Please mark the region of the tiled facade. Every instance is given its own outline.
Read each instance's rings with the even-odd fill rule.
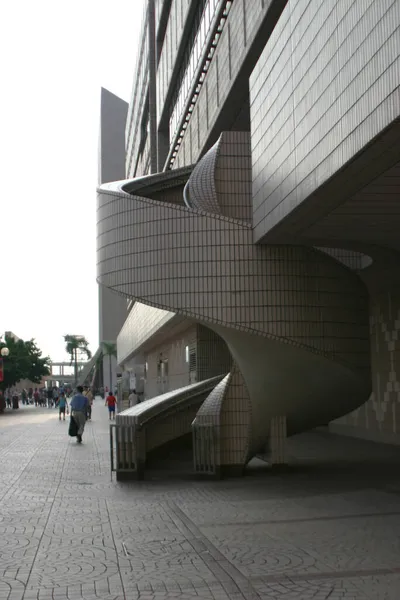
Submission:
[[[360,408],[332,424],[332,430],[344,433],[354,434],[378,441],[389,441],[396,444],[400,444],[400,289],[383,291],[371,298],[370,318],[371,356],[372,380],[372,393],[370,399]]]
[[[400,374],[397,369],[397,339],[400,322],[396,269],[385,279],[387,264],[398,265],[400,214],[396,205],[400,188],[399,63],[400,0],[149,0],[146,6],[141,47],[127,127],[127,182],[117,182],[98,190],[98,279],[104,286],[135,301],[118,339],[118,360],[123,365],[142,355],[146,371],[146,397],[155,399],[176,389],[218,376],[222,379],[194,415],[193,440],[195,472],[211,475],[243,470],[246,460],[269,445],[272,462],[285,462],[285,436],[332,421],[332,427],[373,436],[373,431],[397,436]],[[157,428],[148,432],[156,445]]]
[[[395,120],[400,117],[400,13],[399,2],[395,0],[289,0],[286,7],[259,60],[250,80],[252,143],[254,229],[255,241],[270,233],[265,240],[270,243],[286,233],[292,235],[303,228],[310,213],[309,203],[313,193]],[[344,186],[355,184],[344,175],[341,180],[341,193],[337,190],[332,199],[325,197],[321,207],[313,207],[311,220],[314,224],[320,211],[329,211],[343,198]],[[292,212],[304,203],[297,215]]]

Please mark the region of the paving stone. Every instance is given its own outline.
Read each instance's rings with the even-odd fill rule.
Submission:
[[[342,440],[340,444],[341,468],[334,468],[338,444],[328,437],[314,433],[301,436],[290,443],[294,456],[307,457],[308,467],[285,475],[271,476],[260,461],[254,461],[247,477],[219,482],[199,482],[188,478],[151,473],[146,481],[121,484],[110,480],[108,421],[101,401],[96,401],[92,422],[87,424],[82,447],[67,436],[67,423],[59,422],[55,410],[27,407],[0,417],[0,600],[154,600],[158,599],[253,600],[399,600],[400,592],[400,453],[388,447],[379,447],[380,465],[375,461],[370,471],[364,469],[369,453],[373,457],[377,444]],[[321,464],[310,465],[310,456],[323,456],[327,469]],[[348,456],[348,467],[343,468],[343,456]],[[365,454],[362,466],[359,455]],[[351,462],[352,451],[357,457]]]

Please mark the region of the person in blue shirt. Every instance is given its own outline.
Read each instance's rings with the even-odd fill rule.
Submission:
[[[82,437],[86,421],[86,417],[88,409],[88,401],[87,397],[83,395],[83,386],[77,386],[77,392],[72,399],[70,403],[71,415],[78,425],[77,442],[80,443],[82,442]]]
[[[64,392],[61,392],[58,405],[59,409],[59,419],[61,422],[61,417],[63,414],[63,419],[65,422],[65,417],[66,409],[68,413],[68,404]]]

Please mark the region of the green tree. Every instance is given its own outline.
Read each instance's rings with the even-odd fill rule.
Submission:
[[[88,360],[92,357],[91,353],[88,347],[89,343],[84,336],[81,336],[68,334],[64,336],[64,340],[66,343],[66,351],[70,356],[71,362],[71,366],[74,362],[74,372],[75,386],[77,385],[78,377],[78,355],[85,355]]]
[[[15,386],[21,380],[26,379],[34,383],[40,384],[44,376],[50,374],[50,357],[42,357],[42,352],[37,346],[34,340],[24,341],[20,339],[16,340],[12,337],[5,337],[4,341],[0,341],[0,348],[7,347],[9,351],[9,355],[3,359],[3,371],[4,375],[3,380],[0,384],[0,389],[4,391],[6,388]]]
[[[117,348],[115,343],[111,342],[102,342],[102,352],[103,356],[108,356],[109,360],[109,369],[110,387],[110,391],[114,390],[113,389],[112,380],[112,357],[118,358],[117,357]]]

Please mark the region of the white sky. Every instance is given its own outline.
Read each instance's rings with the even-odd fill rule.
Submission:
[[[21,0],[2,3],[0,10],[1,29],[0,44],[1,67],[0,104],[0,171],[1,175],[0,216],[1,239],[0,334],[9,329],[24,339],[35,338],[42,351],[56,361],[65,357],[63,334],[85,334],[94,352],[98,344],[98,314],[95,260],[95,219],[100,88],[104,87],[129,102],[143,10],[144,0],[73,0],[66,1],[42,0]]]

